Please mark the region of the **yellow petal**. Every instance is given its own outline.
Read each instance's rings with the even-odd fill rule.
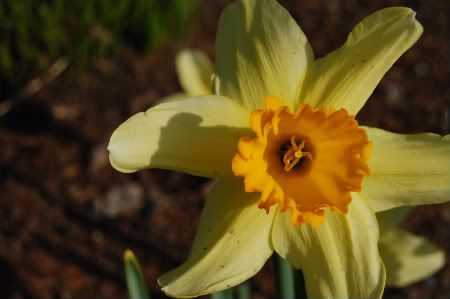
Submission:
[[[444,137],[434,134],[422,134],[404,135],[392,133],[383,130],[371,128],[366,128],[369,138],[373,142],[372,155],[369,161],[369,166],[371,173],[363,182],[362,193],[368,198],[370,206],[376,211],[387,210],[398,206],[432,204],[445,202],[450,200],[450,135]]]
[[[335,212],[327,211],[325,222],[315,229],[308,225],[302,225],[297,228],[291,224],[287,213],[277,213],[272,233],[272,240],[275,251],[283,257],[287,258],[294,267],[302,269],[305,277],[306,290],[308,298],[381,298],[383,292],[385,280],[385,271],[377,249],[378,235],[378,228],[375,216],[358,195],[353,193],[353,198],[348,215],[343,215]]]
[[[262,267],[273,251],[269,241],[274,212],[268,215],[262,210],[257,208],[258,195],[244,192],[241,180],[233,179],[229,180],[223,180],[216,184],[208,196],[200,221],[199,227],[190,256],[184,264],[159,278],[158,282],[167,295],[181,298],[198,296],[232,287],[244,281],[257,273]]]
[[[274,0],[241,0],[234,3],[225,8],[220,18],[216,44],[215,93],[242,101],[246,107],[253,109],[264,107],[264,97],[269,96],[275,96],[281,99],[292,109],[294,104],[298,87],[307,64],[313,59],[312,51],[304,34],[286,10]]]
[[[180,84],[185,92],[190,96],[211,94],[213,66],[212,62],[206,54],[198,50],[186,49],[178,54],[176,58],[176,68]]]
[[[234,101],[220,96],[199,96],[187,99],[170,101],[156,106],[146,111],[133,116],[117,128],[111,137],[108,149],[110,153],[110,161],[113,167],[122,172],[132,172],[145,168],[160,168],[176,170],[202,176],[231,176],[231,160],[235,154],[238,138],[249,133],[249,112]]]
[[[433,245],[423,238],[416,236],[398,228],[394,228],[382,234],[379,243],[379,250],[386,268],[387,278],[386,282],[388,286],[403,287],[426,278],[432,275],[444,266],[445,260],[445,256],[444,252]]]
[[[322,106],[347,109],[353,116],[359,111],[384,75],[399,57],[416,42],[423,30],[421,25],[415,19],[415,12],[408,8],[394,7],[380,10],[366,18],[355,27],[342,47],[332,52],[325,57],[316,61],[308,67],[300,94],[299,101],[316,107]]]
[[[156,103],[157,105],[174,101],[184,100],[189,98],[192,97],[184,93],[179,92],[181,93],[177,93],[171,94],[161,99]]]

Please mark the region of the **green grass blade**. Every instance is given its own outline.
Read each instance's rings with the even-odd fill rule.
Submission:
[[[130,299],[150,299],[147,288],[146,289],[145,283],[141,269],[137,260],[135,256],[131,250],[126,250],[124,254],[124,261],[125,273],[128,291]]]

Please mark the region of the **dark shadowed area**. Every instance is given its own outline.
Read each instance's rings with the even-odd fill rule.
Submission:
[[[44,85],[40,90],[14,102],[10,111],[0,119],[0,298],[62,298],[127,298],[122,265],[122,254],[126,248],[132,249],[141,262],[146,280],[153,298],[165,298],[156,283],[158,276],[181,263],[188,255],[205,197],[212,184],[211,180],[163,170],[147,170],[132,174],[120,174],[109,165],[106,147],[113,130],[130,116],[155,104],[160,98],[180,90],[174,67],[174,55],[183,48],[200,48],[214,59],[214,42],[218,16],[228,0],[202,0],[195,15],[192,30],[174,43],[162,43],[146,54],[131,47],[123,47],[116,56],[94,60],[81,75],[64,72]],[[358,116],[360,123],[402,133],[431,132],[448,135],[450,98],[449,75],[449,2],[440,0],[378,1],[335,0],[331,1],[282,0],[281,2],[301,25],[318,58],[340,46],[354,25],[364,17],[380,8],[399,5],[412,7],[417,13],[417,19],[424,25],[424,33],[416,45],[403,56],[387,74]],[[444,268],[432,277],[403,289],[386,289],[384,299],[421,298],[446,299],[450,297],[450,204],[415,208],[403,224],[409,231],[425,237],[447,252],[447,262]],[[270,259],[263,270],[251,279],[252,298],[277,298]]]

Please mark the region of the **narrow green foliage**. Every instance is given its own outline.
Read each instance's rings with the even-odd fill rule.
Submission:
[[[130,299],[150,299],[145,283],[141,269],[137,260],[135,256],[131,250],[126,250],[124,254],[124,263],[125,273],[128,291]]]
[[[295,298],[295,292],[294,273],[292,268],[288,261],[284,259],[279,255],[275,254],[275,269],[276,281],[278,292],[278,298],[283,299],[288,299]]]
[[[233,299],[233,288],[229,288],[229,289],[224,290],[220,292],[213,293],[211,296],[212,299]]]
[[[248,282],[245,282],[243,283],[237,287],[238,299],[249,299],[250,297],[250,286]]]
[[[0,1],[0,79],[2,89],[7,87],[11,89],[21,87],[30,79],[46,69],[57,59],[63,56],[67,58],[76,69],[83,70],[93,59],[114,56],[124,44],[128,44],[142,51],[148,51],[162,41],[169,41],[186,32],[198,0],[136,0],[132,1],[124,0],[69,1],[57,0],[39,1],[27,0],[15,1]]]

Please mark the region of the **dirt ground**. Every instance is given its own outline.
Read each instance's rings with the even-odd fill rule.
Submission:
[[[119,173],[109,165],[106,146],[113,130],[131,115],[154,104],[159,98],[179,90],[174,67],[174,54],[184,47],[200,48],[213,57],[215,32],[219,13],[228,1],[205,1],[197,17],[193,32],[174,46],[163,45],[146,57],[127,48],[115,61],[97,61],[83,77],[77,78],[65,73],[38,93],[16,105],[0,122],[0,298],[109,298],[126,298],[122,267],[122,253],[127,248],[133,249],[142,264],[146,281],[154,298],[164,298],[155,281],[159,275],[177,265],[186,258],[195,233],[205,194],[212,184],[208,179],[162,170],[149,170],[127,175]],[[419,42],[399,60],[382,81],[358,117],[360,123],[402,133],[429,132],[448,134],[449,122],[449,2],[436,0],[426,1],[290,1],[281,1],[303,28],[319,58],[340,45],[357,21],[379,8],[396,5],[413,7],[425,30]],[[447,263],[445,268],[429,279],[403,289],[387,289],[384,298],[427,298],[446,299],[450,297],[449,229],[450,221],[450,204],[416,208],[403,224],[407,229],[432,241],[447,252]],[[263,270],[251,280],[252,298],[276,298],[270,260]]]

